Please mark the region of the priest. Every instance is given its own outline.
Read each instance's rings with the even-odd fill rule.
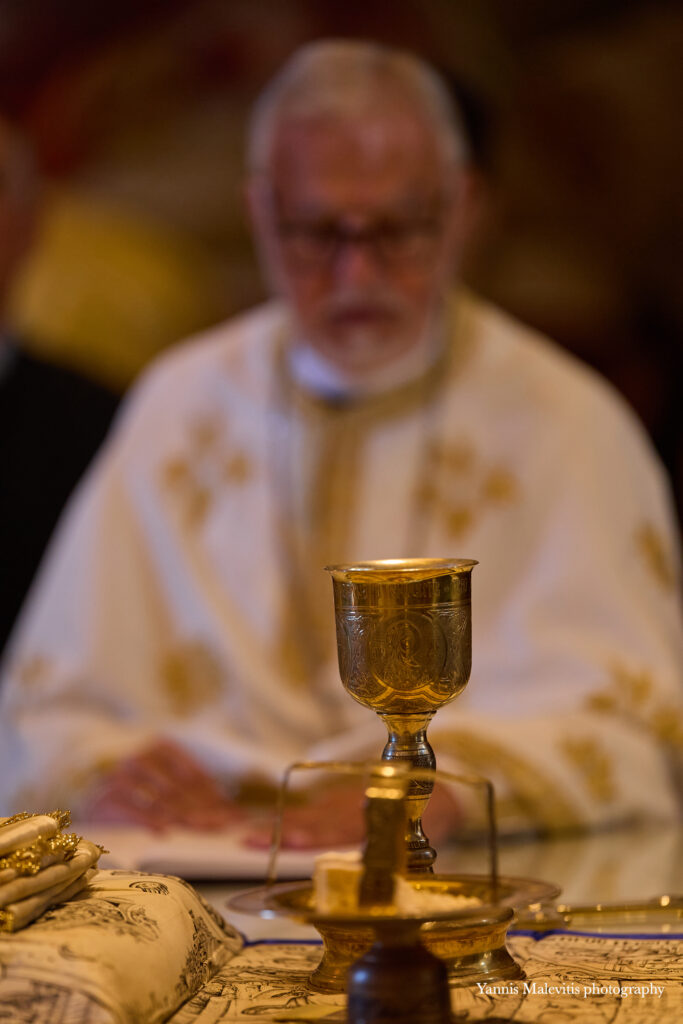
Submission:
[[[467,143],[458,113],[437,74],[412,56],[364,42],[319,41],[296,53],[259,98],[250,124],[247,197],[272,301],[163,355],[141,379],[58,533],[6,660],[1,696],[0,797],[1,810],[62,804],[99,818],[204,827],[233,821],[236,796],[258,780],[275,780],[292,759],[378,756],[384,741],[382,724],[344,693],[336,664],[331,584],[322,568],[330,562],[403,557],[469,557],[480,561],[473,575],[473,670],[467,691],[437,714],[429,732],[440,765],[483,773],[497,784],[499,817],[508,829],[559,830],[678,816],[683,729],[681,614],[676,542],[668,484],[639,422],[610,387],[559,347],[457,285],[457,271],[471,222],[472,181]],[[302,808],[300,842],[334,842],[344,815],[344,793]]]

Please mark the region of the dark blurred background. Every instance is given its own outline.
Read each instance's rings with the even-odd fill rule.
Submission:
[[[680,509],[683,505],[683,234],[681,110],[683,95],[683,5],[677,0],[365,0],[361,6],[329,0],[0,0],[0,109],[32,138],[45,181],[43,220],[34,250],[12,296],[11,322],[39,353],[122,390],[155,351],[258,300],[263,294],[242,208],[241,179],[244,126],[251,100],[268,77],[299,43],[323,35],[367,36],[406,46],[426,56],[444,73],[465,103],[485,193],[479,241],[469,254],[465,278],[483,294],[555,338],[613,381],[639,413],[671,473]]]

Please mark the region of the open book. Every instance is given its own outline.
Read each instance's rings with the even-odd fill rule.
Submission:
[[[170,829],[162,833],[156,833],[138,827],[84,823],[74,823],[74,830],[90,837],[108,851],[100,860],[100,867],[138,870],[175,875],[191,880],[262,880],[266,877],[269,858],[269,851],[250,848],[242,842],[243,830],[238,826],[219,832],[201,832],[183,829]],[[294,851],[284,850],[278,855],[276,869],[278,879],[292,879],[310,877],[313,869],[313,861],[319,850]]]

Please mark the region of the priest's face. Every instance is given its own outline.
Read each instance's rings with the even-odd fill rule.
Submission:
[[[411,106],[388,103],[376,111],[352,118],[319,117],[281,123],[275,134],[268,173],[251,184],[250,201],[257,237],[272,286],[290,305],[299,334],[336,366],[351,376],[373,371],[399,357],[419,341],[437,317],[460,252],[465,223],[465,172],[446,162],[433,129]]]

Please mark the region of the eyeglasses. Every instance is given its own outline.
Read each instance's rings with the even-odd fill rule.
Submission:
[[[416,263],[430,258],[434,255],[442,235],[442,228],[436,217],[421,217],[408,219],[387,219],[362,228],[354,228],[332,220],[312,221],[280,220],[277,229],[281,247],[286,259],[301,267],[328,266],[335,262],[344,248],[362,245],[370,248],[374,257],[386,265],[396,265]]]

